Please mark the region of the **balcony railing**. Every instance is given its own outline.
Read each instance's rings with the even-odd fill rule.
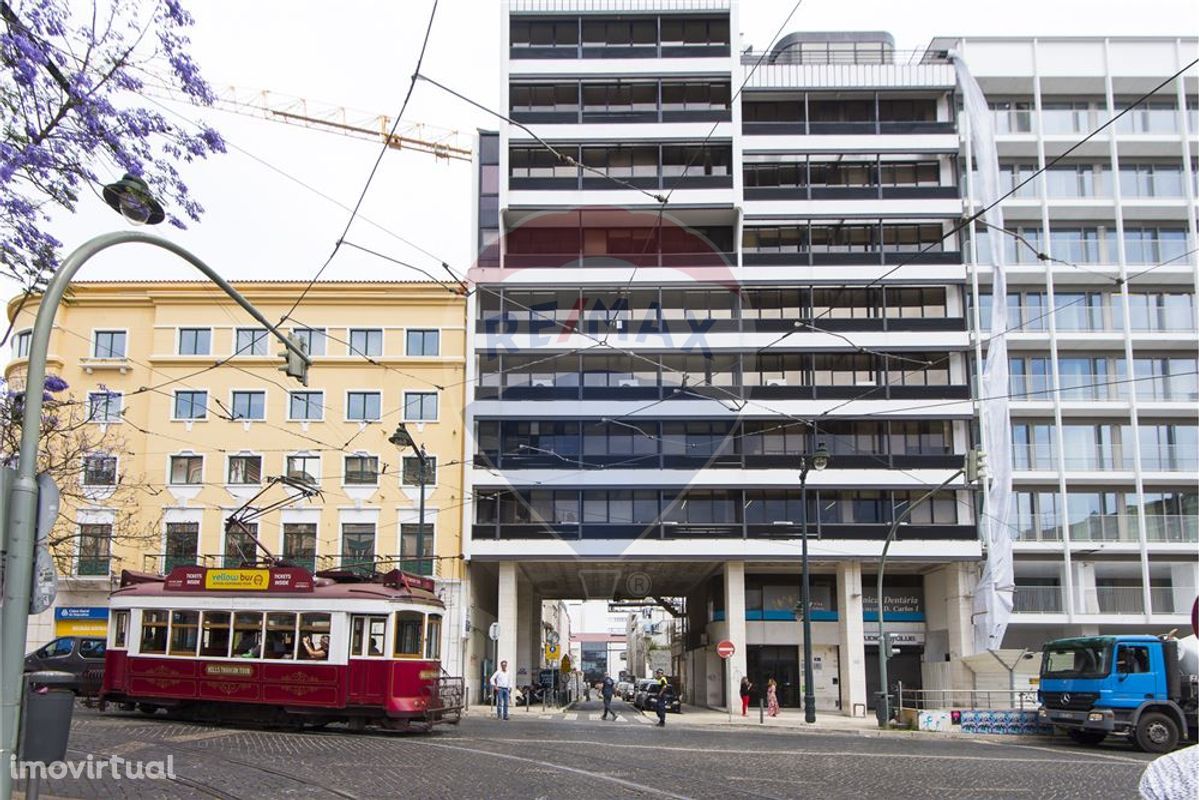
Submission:
[[[1192,604],[1196,595],[1196,589],[1192,586],[1150,586],[1150,600],[1152,612],[1156,614],[1180,614],[1189,613]]]
[[[1139,542],[1139,516],[1135,513],[1095,515],[1067,522],[1070,540],[1076,542]],[[1146,541],[1152,543],[1199,543],[1199,515],[1175,515],[1145,514]],[[1061,518],[1053,514],[1038,515],[1020,515],[1012,522],[1020,541],[1061,541]]]
[[[88,577],[105,576],[109,575],[111,559],[109,556],[97,556],[93,557],[85,556],[81,556],[77,560],[75,575],[83,577]]]
[[[147,572],[165,575],[177,566],[214,566],[219,562],[219,557],[210,555],[170,553],[171,554],[160,553],[158,554],[144,554],[142,558],[142,569]]]
[[[344,554],[346,555],[319,555],[315,557],[317,570],[341,570],[365,574],[389,572],[396,569],[415,574],[433,576],[440,574],[438,559],[430,557],[424,558],[414,558],[396,554],[364,555]]]
[[[1018,613],[1032,613],[1037,614],[1064,613],[1062,588],[1058,586],[1024,586],[1017,584],[1015,588],[1013,612]]]
[[[1119,614],[1143,614],[1145,610],[1143,589],[1139,586],[1098,586],[1094,591],[1094,602],[1087,604],[1086,613]]]

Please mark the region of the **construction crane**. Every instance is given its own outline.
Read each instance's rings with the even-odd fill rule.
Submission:
[[[457,131],[416,122],[402,122],[392,134],[393,119],[385,115],[379,115],[266,90],[256,90],[227,86],[213,91],[216,98],[211,107],[228,112],[251,116],[275,122],[375,141],[384,141],[390,148],[428,153],[438,159],[472,161],[472,152],[469,140]],[[143,92],[164,99],[194,103],[193,98],[163,86],[147,86]]]

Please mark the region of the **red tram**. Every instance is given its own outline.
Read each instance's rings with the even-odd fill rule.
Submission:
[[[462,711],[463,679],[441,676],[440,649],[444,607],[434,592],[433,581],[396,570],[386,574],[363,576],[346,572],[313,573],[298,567],[223,569],[186,566],[173,569],[166,577],[123,572],[120,587],[112,593],[102,700],[151,713],[163,708],[174,714],[219,721],[239,719],[301,726],[345,722],[354,730],[373,725],[395,730],[426,729],[440,722],[458,722]]]

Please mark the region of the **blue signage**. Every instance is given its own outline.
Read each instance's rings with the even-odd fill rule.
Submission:
[[[57,607],[55,610],[55,620],[107,620],[109,617],[109,609],[106,607]]]

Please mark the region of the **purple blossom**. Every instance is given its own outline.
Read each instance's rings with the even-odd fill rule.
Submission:
[[[48,392],[52,392],[56,393],[64,391],[69,388],[69,384],[62,378],[55,375],[48,375],[44,380],[44,389]]]
[[[0,268],[23,282],[55,270],[62,244],[45,230],[56,208],[74,211],[81,197],[90,203],[101,185],[119,177],[122,171],[145,177],[177,228],[199,218],[203,207],[192,198],[175,165],[225,152],[225,143],[217,132],[205,127],[197,130],[173,123],[137,97],[147,74],[156,83],[166,83],[201,102],[210,103],[215,97],[187,51],[190,44],[184,30],[194,22],[180,0],[152,0],[153,13],[148,21],[139,6],[118,3],[110,7],[95,0],[96,10],[80,0],[10,0],[17,22],[0,22],[0,131]],[[93,9],[107,23],[93,28]],[[70,53],[90,54],[86,65]]]

